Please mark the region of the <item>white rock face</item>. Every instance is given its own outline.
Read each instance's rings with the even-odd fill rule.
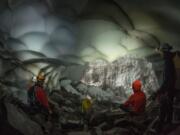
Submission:
[[[115,94],[115,95],[123,97],[129,96],[132,92],[132,82],[136,80],[136,79],[140,79],[141,80],[143,85],[143,89],[147,95],[147,96],[152,92],[157,90],[159,86],[157,78],[154,71],[153,72],[152,64],[146,60],[144,59],[133,58],[129,56],[125,56],[127,57],[122,57],[117,60],[112,62],[113,63],[108,63],[102,60],[98,60],[89,64],[89,69],[88,67],[81,81],[85,83],[85,84],[97,86],[101,87],[104,89],[108,89],[110,88]]]
[[[113,92],[111,91],[105,91],[98,87],[92,86],[90,87],[89,88],[87,92],[88,93],[94,97],[97,98],[95,99],[100,101],[103,100],[103,101],[112,100],[115,96]]]

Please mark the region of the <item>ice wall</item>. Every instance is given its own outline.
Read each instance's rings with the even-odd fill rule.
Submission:
[[[101,60],[98,60],[89,64],[89,66],[85,72],[82,78],[82,81],[87,84],[101,87],[104,89],[110,89],[114,90],[115,93],[120,96],[124,95],[125,96],[129,96],[132,92],[132,88],[131,88],[133,80],[139,79],[141,80],[143,85],[143,89],[146,93],[148,95],[153,92],[157,90],[159,86],[157,78],[154,71],[153,72],[152,64],[146,60],[144,59],[136,58],[128,56],[124,57],[122,57],[116,60],[111,63]]]

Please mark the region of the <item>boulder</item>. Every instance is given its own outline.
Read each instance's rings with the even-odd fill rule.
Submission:
[[[23,111],[12,104],[10,103],[5,103],[6,108],[7,112],[7,115],[8,121],[10,124],[12,126],[23,134],[26,135],[43,135],[43,132],[40,126],[29,118]]]

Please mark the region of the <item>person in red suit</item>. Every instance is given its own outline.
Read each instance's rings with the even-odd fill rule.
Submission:
[[[43,86],[45,78],[45,76],[41,74],[40,73],[37,77],[37,81],[33,86],[32,85],[28,91],[28,101],[30,105],[34,110],[39,111],[43,111],[47,112],[51,114],[52,112],[50,108],[47,95]]]
[[[28,91],[28,102],[30,106],[30,110],[33,115],[32,116],[32,120],[36,121],[38,124],[42,126],[42,129],[45,134],[47,134],[49,133],[51,128],[48,123],[49,123],[52,117],[52,113],[51,108],[50,108],[48,99],[47,95],[43,86],[45,80],[45,76],[41,73],[35,78],[36,82],[34,82],[34,85],[31,85]]]
[[[132,87],[134,93],[130,96],[126,102],[122,105],[121,106],[122,109],[133,113],[136,114],[141,114],[145,111],[146,101],[146,97],[145,93],[141,90],[142,85],[140,80],[137,80],[133,82]]]

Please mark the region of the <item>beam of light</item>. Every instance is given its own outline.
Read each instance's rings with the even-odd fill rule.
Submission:
[[[113,61],[114,60],[120,56],[122,56],[126,54],[126,49],[120,45],[121,41],[121,39],[125,37],[126,35],[121,29],[119,26],[111,22],[100,20],[89,20],[80,23],[80,37],[81,35],[80,42],[80,46],[84,46],[81,53],[82,56],[90,54],[93,58],[92,59],[96,57],[96,59],[100,58],[105,59],[109,61]],[[89,46],[93,46],[95,48],[93,48]]]
[[[127,51],[122,47],[115,43],[111,42],[105,42],[104,40],[104,43],[101,43],[97,44],[97,48],[106,55],[109,57],[105,58],[109,61],[113,61],[119,57],[124,55],[127,54]]]
[[[106,59],[109,61],[113,61],[117,58],[121,56],[123,56],[128,53],[127,52],[126,48],[125,48],[120,44],[122,39],[126,37],[126,36],[123,32],[119,31],[115,30],[117,31],[111,31],[103,33],[98,36],[94,39],[96,41],[92,42],[97,49],[108,57]]]
[[[141,47],[144,46],[143,42],[135,37],[133,36],[127,36],[127,37],[122,39],[121,42],[121,44],[125,46],[126,47],[128,51],[136,49]]]

